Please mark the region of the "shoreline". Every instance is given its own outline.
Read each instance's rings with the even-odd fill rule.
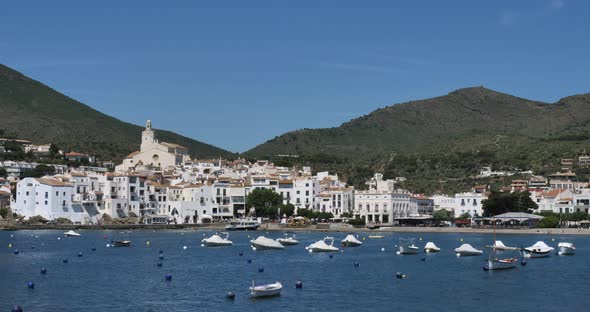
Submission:
[[[260,231],[287,232],[324,232],[328,233],[349,232],[402,233],[449,233],[472,234],[489,234],[493,233],[493,229],[483,228],[471,228],[467,227],[463,228],[453,227],[383,227],[371,230],[365,227],[356,227],[345,224],[320,224],[297,227],[290,227],[282,225],[269,223],[264,223],[257,229]],[[138,225],[119,224],[113,225],[21,225],[7,226],[0,228],[0,231],[41,230],[93,230],[97,231],[114,230],[187,230],[203,231],[212,230],[218,231],[224,230],[225,224],[198,224],[144,225],[136,224]],[[590,235],[590,229],[564,228],[554,228],[550,229],[542,228],[533,228],[529,229],[496,229],[496,234],[550,235]]]

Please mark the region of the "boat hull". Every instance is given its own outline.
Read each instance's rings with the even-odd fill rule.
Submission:
[[[345,247],[358,247],[362,245],[362,243],[353,242],[347,241],[343,242],[341,242],[342,246]]]
[[[282,288],[282,284],[278,283],[274,284],[250,287],[250,294],[252,298],[271,297],[280,295]]]
[[[225,228],[226,230],[231,231],[249,231],[249,230],[253,231],[258,229],[259,225],[227,225]]]
[[[510,260],[488,260],[486,264],[485,266],[484,264],[484,270],[501,270],[515,268],[518,262],[517,258],[513,260],[512,259]]]
[[[255,242],[251,242],[251,246],[256,248],[258,250],[280,250],[284,249],[284,246],[273,246],[261,244]]]
[[[207,247],[222,247],[231,246],[234,244],[230,242],[209,242],[203,241],[203,244]]]
[[[309,249],[313,252],[337,252],[340,251],[336,248],[323,248],[313,247]]]
[[[295,240],[283,239],[277,239],[277,240],[280,244],[284,246],[288,246],[297,245],[299,242]]]
[[[574,255],[575,253],[575,248],[563,246],[559,246],[561,247],[558,247],[558,254],[561,255]]]
[[[419,248],[415,247],[404,246],[400,246],[399,249],[399,253],[402,254],[418,254],[419,250]]]
[[[425,248],[425,250],[424,248],[425,252],[429,253],[433,253],[441,251],[439,250],[441,249],[429,248]]]
[[[478,256],[482,254],[482,252],[478,252],[464,251],[459,251],[461,252],[457,252],[457,256]]]
[[[131,242],[129,241],[114,241],[110,244],[114,247],[127,247],[131,246]]]
[[[528,258],[540,258],[549,257],[551,254],[551,250],[545,251],[533,251],[525,250],[525,257]]]

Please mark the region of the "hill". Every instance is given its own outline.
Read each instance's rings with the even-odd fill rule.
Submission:
[[[463,190],[476,181],[472,178],[482,166],[491,165],[496,168],[509,168],[531,169],[540,174],[559,169],[559,157],[573,157],[590,147],[590,94],[583,94],[564,98],[552,104],[529,100],[480,87],[458,89],[444,96],[389,106],[352,120],[334,128],[318,129],[306,129],[290,132],[275,138],[248,151],[247,155],[278,159],[285,162],[312,164],[319,168],[335,170],[347,176],[357,185],[373,170],[384,171],[387,177],[402,176],[408,178],[407,184],[413,191],[430,193],[440,191]],[[275,155],[298,154],[299,159],[281,159]]]
[[[124,122],[95,110],[88,106],[64,95],[39,82],[32,79],[0,63],[0,117],[0,128],[21,138],[31,140],[37,144],[54,143],[64,149],[85,152],[97,156],[101,159],[108,159],[119,160],[131,152],[138,149],[140,144],[142,127]],[[187,147],[191,155],[196,155],[201,158],[208,157],[229,157],[233,153],[166,130],[156,130],[159,140],[176,143]]]

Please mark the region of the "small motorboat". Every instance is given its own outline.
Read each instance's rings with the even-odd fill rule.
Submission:
[[[512,257],[514,258],[499,259],[495,258],[491,259],[488,259],[486,264],[484,265],[484,269],[485,271],[492,270],[497,270],[514,268],[519,263],[519,259]]]
[[[369,223],[366,227],[367,229],[372,230],[378,229],[381,227],[373,223],[370,224]]]
[[[233,231],[246,230],[244,231],[252,230],[256,230],[260,225],[259,221],[247,219],[242,219],[237,221],[233,222],[225,227],[226,230]]]
[[[202,240],[202,244],[207,247],[216,247],[229,246],[234,245],[232,241],[228,240],[229,234],[230,233],[224,232],[223,232],[219,234],[225,234],[225,238],[223,238],[219,235],[215,234],[208,238],[206,238]]]
[[[285,247],[279,242],[269,238],[267,238],[263,236],[260,236],[255,239],[250,241],[251,245],[251,247],[255,250],[271,250],[284,249]]]
[[[129,240],[112,240],[111,242],[111,246],[116,247],[127,247],[131,246],[131,241]]]
[[[70,237],[79,237],[82,235],[72,230],[69,231],[64,233],[65,236]]]
[[[295,234],[293,234],[290,238],[285,232],[285,237],[276,239],[276,241],[280,243],[281,245],[286,246],[296,245],[299,244],[299,241],[295,239]]]
[[[306,249],[310,252],[338,252],[339,250],[338,248],[333,246],[334,238],[332,237],[327,236],[322,240],[316,242],[306,247]]]
[[[417,254],[419,251],[419,247],[414,244],[414,239],[400,239],[400,242],[398,246],[398,254]]]
[[[369,235],[368,238],[371,239],[382,239],[386,236],[382,235],[376,234],[374,235]]]
[[[427,242],[427,243],[424,248],[425,252],[429,253],[432,252],[439,252],[440,250],[440,248],[436,246],[433,242]]]
[[[456,254],[458,257],[461,256],[477,256],[482,254],[483,252],[482,250],[478,250],[469,244],[462,244],[461,246],[455,249]]]
[[[351,234],[349,234],[341,241],[342,247],[357,247],[362,245],[362,242],[360,241],[355,237]]]
[[[514,247],[510,247],[505,245],[502,241],[498,240],[496,240],[493,245],[486,245],[487,248],[492,248],[496,250],[497,251],[507,251],[520,250],[520,248]]]
[[[281,283],[277,281],[277,282],[270,284],[260,285],[256,286],[254,281],[252,281],[252,285],[250,288],[250,294],[252,298],[264,297],[279,296],[282,289],[282,287],[283,287]]]
[[[537,241],[534,245],[524,248],[524,254],[526,258],[535,258],[548,257],[554,249],[554,248],[549,246],[542,241]]]
[[[576,247],[572,244],[574,243],[564,242],[559,242],[558,245],[558,255],[574,255],[575,253]]]

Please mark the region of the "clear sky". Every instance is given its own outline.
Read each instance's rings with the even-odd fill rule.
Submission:
[[[78,1],[0,1],[0,61],[98,110],[126,121],[142,125],[150,118],[155,127],[166,129],[240,153],[284,132],[304,128],[332,127],[381,107],[405,101],[442,95],[459,88],[478,85],[523,97],[551,102],[568,95],[590,92],[590,1],[581,0],[481,1],[474,0],[388,1],[254,1]]]

